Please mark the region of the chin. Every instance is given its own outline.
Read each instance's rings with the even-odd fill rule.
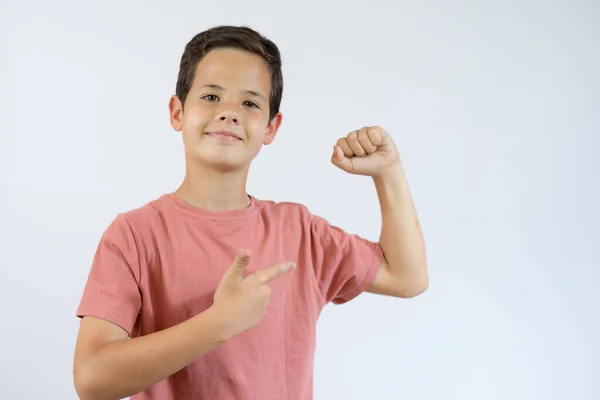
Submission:
[[[249,163],[247,160],[236,157],[215,154],[208,155],[204,154],[188,154],[187,156],[188,160],[188,164],[194,164],[204,168],[221,172],[233,172],[238,170],[242,170],[248,167]]]
[[[247,169],[248,164],[244,163],[223,162],[215,161],[213,162],[205,163],[210,169],[221,172],[230,172],[241,171]]]

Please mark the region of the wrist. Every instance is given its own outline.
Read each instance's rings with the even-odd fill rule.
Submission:
[[[386,184],[395,183],[401,181],[404,177],[404,170],[402,165],[399,161],[389,166],[384,168],[376,174],[372,176],[375,184]]]
[[[214,304],[195,317],[201,324],[203,324],[209,328],[215,341],[219,343],[219,344],[225,342],[235,336],[235,330],[233,326],[232,319],[224,311],[221,307],[215,306]]]

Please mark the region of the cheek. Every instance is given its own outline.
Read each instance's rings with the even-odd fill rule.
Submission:
[[[200,109],[190,109],[188,113],[184,116],[184,127],[191,129],[195,129],[202,128],[206,123],[209,119],[209,117],[206,112]]]
[[[264,116],[259,114],[250,115],[246,116],[245,123],[247,129],[252,131],[256,135],[264,136],[266,132],[268,124],[268,116]]]

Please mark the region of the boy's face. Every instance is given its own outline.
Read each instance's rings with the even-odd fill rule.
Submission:
[[[176,131],[182,131],[187,161],[198,162],[216,170],[229,171],[247,167],[257,154],[263,144],[267,145],[272,142],[281,123],[281,112],[269,122],[269,102],[271,87],[271,75],[265,62],[259,56],[236,49],[215,49],[206,54],[197,67],[194,81],[187,96],[183,110],[180,101],[176,96],[172,97],[169,105],[172,125]]]

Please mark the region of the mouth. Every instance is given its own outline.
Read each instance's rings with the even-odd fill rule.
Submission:
[[[209,131],[205,133],[207,135],[214,138],[222,140],[231,141],[241,141],[242,139],[240,136],[232,132],[223,130],[218,130],[220,131]]]

